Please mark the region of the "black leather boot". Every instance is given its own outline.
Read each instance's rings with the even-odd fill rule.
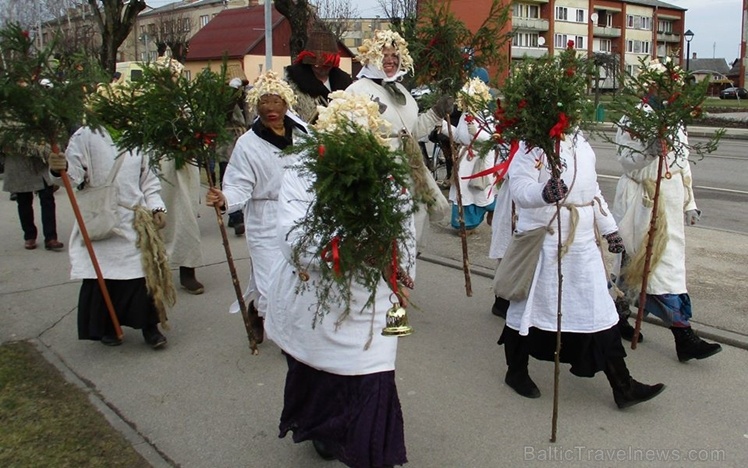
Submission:
[[[606,363],[605,374],[613,390],[614,400],[619,409],[623,409],[649,400],[655,397],[664,390],[665,385],[661,383],[653,385],[647,385],[639,382],[632,378],[622,356],[617,358],[609,358]]]
[[[505,383],[521,396],[528,398],[539,398],[541,394],[539,389],[529,375],[528,369],[529,357],[529,353],[525,339],[516,331],[506,326],[502,335],[506,361],[508,369],[505,378]]]
[[[198,295],[204,293],[204,286],[196,279],[195,274],[195,269],[190,267],[179,267],[180,279],[180,285],[189,293],[194,295]]]
[[[685,362],[691,359],[703,359],[711,356],[721,351],[721,345],[714,343],[708,343],[697,336],[691,327],[670,327],[674,336],[677,355],[680,362]]]
[[[495,296],[495,301],[492,307],[492,314],[499,317],[506,319],[507,312],[509,305],[509,301],[499,296]]]
[[[615,305],[619,316],[619,320],[617,326],[622,339],[631,342],[635,333],[635,329],[628,321],[629,316],[631,315],[630,306],[630,302],[624,297],[620,297],[615,300]],[[644,338],[640,331],[637,343],[642,342]]]

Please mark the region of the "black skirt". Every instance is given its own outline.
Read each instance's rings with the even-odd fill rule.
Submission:
[[[140,329],[159,323],[158,313],[151,297],[148,293],[144,277],[126,280],[104,280],[120,325],[136,329]],[[97,279],[84,279],[80,288],[78,307],[78,334],[80,340],[100,340],[103,335],[111,336],[115,335],[113,324],[98,283]]]
[[[289,431],[293,431],[293,440],[297,443],[309,440],[321,440],[338,460],[351,467],[362,468],[402,465],[407,462],[404,439],[403,418],[395,381],[394,371],[355,376],[336,375],[315,369],[300,362],[286,354],[288,369],[285,387],[284,406],[281,416],[279,437],[284,437]]]
[[[561,347],[559,361],[571,365],[570,372],[578,377],[593,377],[598,371],[604,371],[606,362],[609,358],[618,357],[626,357],[626,353],[622,343],[620,333],[616,325],[608,329],[593,333],[561,332]],[[554,362],[555,358],[556,342],[556,332],[546,331],[531,326],[528,336],[519,338],[525,340],[531,356],[539,360]],[[503,332],[499,340],[499,344],[503,344],[509,333],[519,336],[519,332],[505,325]]]

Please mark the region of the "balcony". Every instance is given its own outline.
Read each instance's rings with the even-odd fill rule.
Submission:
[[[681,39],[680,34],[676,33],[668,32],[657,32],[657,42],[675,43],[679,44]]]
[[[621,36],[621,29],[616,27],[609,27],[593,26],[593,35],[596,37],[602,37],[617,38]]]
[[[549,31],[549,21],[546,19],[526,18],[516,17],[512,17],[512,29],[515,30]]]
[[[528,47],[512,46],[511,51],[511,59],[521,59],[525,57],[534,58],[538,58],[547,55],[548,51],[547,47]]]

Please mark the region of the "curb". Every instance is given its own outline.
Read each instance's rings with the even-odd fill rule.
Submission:
[[[718,328],[705,324],[694,321],[692,322],[699,326],[693,328],[700,337],[738,348],[748,350],[748,336],[728,330]],[[422,253],[418,257],[418,259],[434,264],[458,270],[462,270],[462,263],[451,259]],[[478,266],[471,266],[470,269],[471,274],[487,278],[492,279],[494,274],[493,270],[489,268]],[[653,317],[646,316],[642,319],[647,323],[666,328],[662,321]]]
[[[88,399],[98,412],[102,414],[110,425],[125,438],[135,451],[143,457],[152,467],[159,468],[174,467],[178,465],[172,461],[136,430],[134,426],[120,415],[117,410],[107,404],[100,394],[70,369],[61,358],[42,342],[38,339],[29,340],[48,362],[52,364],[62,375],[66,380],[77,387],[87,395]]]

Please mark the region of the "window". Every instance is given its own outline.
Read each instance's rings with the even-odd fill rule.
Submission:
[[[646,30],[652,30],[652,18],[650,17],[642,17],[641,20],[641,29]]]
[[[561,49],[566,48],[568,41],[568,36],[565,34],[555,34],[554,39],[554,47],[558,49]]]
[[[207,15],[201,15],[199,19],[200,28],[201,28],[207,25],[209,21],[209,16]]]
[[[627,75],[636,76],[636,72],[638,68],[638,66],[630,64],[627,64],[625,68],[626,72]]]
[[[586,21],[587,11],[583,9],[577,9],[576,12],[576,22],[581,23],[585,23]]]
[[[574,48],[577,49],[586,49],[586,36],[575,36],[574,39],[575,43],[574,44]]]
[[[627,29],[633,29],[652,30],[652,17],[644,17],[636,15],[627,15]]]
[[[600,39],[599,41],[598,52],[605,52],[610,53],[612,49],[612,41],[609,39]]]
[[[190,81],[191,79],[191,71],[186,69],[182,72],[187,81]]]
[[[627,40],[626,45],[626,52],[628,53],[645,54],[649,54],[651,50],[651,43],[648,41],[631,40]]]
[[[513,9],[513,17],[523,18],[538,19],[540,16],[540,10],[538,5],[531,5],[519,3],[515,3]]]
[[[564,21],[568,20],[568,9],[565,7],[558,7],[558,5],[555,9],[555,19]]]
[[[538,47],[538,39],[539,35],[536,33],[518,33],[513,36],[513,40],[512,45],[516,47]]]
[[[606,13],[604,14],[605,18],[605,26],[611,28],[609,27],[613,27],[613,15],[611,14]]]
[[[659,22],[658,20],[658,30],[656,30],[660,33],[672,33],[673,31],[673,22],[669,21],[660,20]]]

